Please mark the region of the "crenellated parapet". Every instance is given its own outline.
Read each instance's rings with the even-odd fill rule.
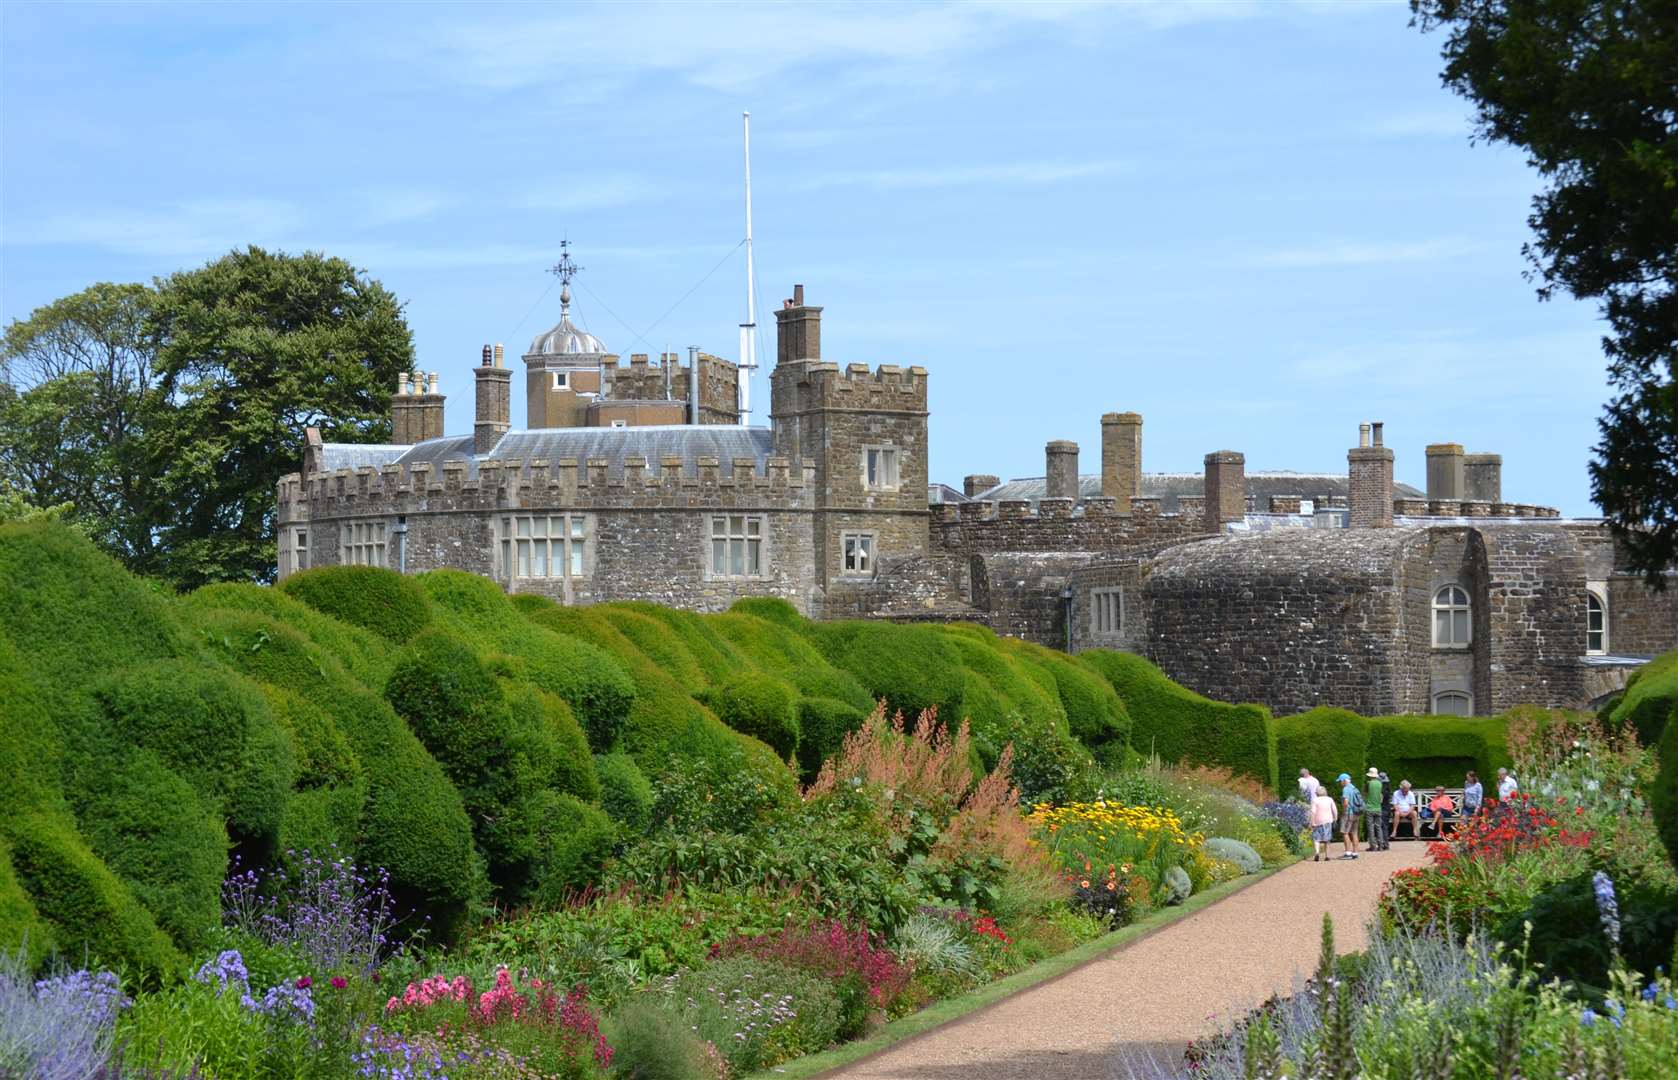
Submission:
[[[907,413],[921,415],[927,412],[928,370],[918,366],[883,365],[872,369],[867,364],[851,364],[842,369],[833,362],[818,362],[802,366],[800,381],[809,384],[805,407],[835,410],[852,410],[882,413]]]
[[[1177,513],[1164,513],[1158,498],[1133,498],[1129,512],[1120,512],[1113,497],[1091,497],[1078,504],[1067,498],[1042,498],[1034,506],[1028,499],[938,504],[933,507],[932,538],[935,550],[968,555],[1005,552],[1111,552],[1199,538],[1203,533],[1204,499],[1181,496]]]
[[[726,469],[718,458],[701,456],[691,461],[671,455],[653,463],[640,455],[616,461],[600,458],[482,460],[474,473],[466,461],[444,461],[439,468],[425,462],[289,476],[281,481],[279,495],[282,518],[290,506],[306,504],[313,518],[326,518],[436,510],[485,512],[513,508],[553,506],[571,509],[684,509],[752,506],[767,509],[806,509],[814,504],[814,467],[794,468],[786,458],[771,457],[760,464],[754,457],[733,458]]]

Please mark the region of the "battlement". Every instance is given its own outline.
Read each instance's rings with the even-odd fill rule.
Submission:
[[[778,366],[772,374],[774,382],[797,388],[798,412],[820,409],[893,412],[926,413],[928,399],[928,372],[923,366],[880,365],[877,369],[857,362],[842,367],[832,361],[814,361]]]
[[[776,502],[793,509],[813,504],[814,466],[795,469],[786,458],[770,457],[760,465],[755,457],[734,457],[727,472],[718,458],[702,456],[690,461],[674,455],[652,462],[638,454],[614,461],[605,458],[517,459],[479,461],[475,476],[466,461],[445,461],[439,469],[427,462],[284,476],[279,485],[281,518],[292,516],[293,507],[306,503],[313,517],[326,517],[436,509],[483,510],[543,506],[574,508],[696,508]],[[415,505],[438,500],[441,506]]]
[[[1079,504],[1068,498],[1042,498],[1034,508],[1029,499],[938,504],[932,507],[934,548],[968,555],[1007,552],[1113,551],[1158,544],[1165,541],[1197,539],[1202,533],[1205,511],[1203,498],[1182,496],[1176,513],[1164,513],[1160,498],[1132,498],[1130,511],[1119,511],[1115,497],[1088,497]]]

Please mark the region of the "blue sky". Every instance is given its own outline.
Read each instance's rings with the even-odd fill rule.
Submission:
[[[1504,496],[1590,515],[1586,464],[1606,386],[1594,308],[1566,299],[1540,304],[1522,275],[1528,203],[1539,182],[1516,151],[1469,142],[1468,108],[1439,85],[1438,40],[1411,29],[1403,3],[659,5],[33,5],[12,1],[1,11],[0,317],[9,320],[97,280],[147,280],[249,243],[349,257],[405,300],[423,368],[441,371],[451,432],[471,429],[471,369],[482,342],[505,341],[514,356],[559,315],[548,267],[566,235],[584,268],[576,314],[617,353],[695,346],[734,357],[743,305],[740,110],[752,110],[758,295],[769,310],[799,281],[824,312],[824,355],[840,362],[923,364],[931,370],[932,477],[957,485],[965,472],[1040,476],[1047,439],[1075,438],[1095,472],[1102,411],[1143,412],[1145,470],[1197,470],[1209,450],[1243,450],[1250,468],[1342,471],[1360,419],[1384,420],[1400,479],[1422,484],[1426,443],[1451,440],[1504,456]]]

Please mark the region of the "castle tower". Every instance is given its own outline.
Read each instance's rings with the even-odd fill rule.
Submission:
[[[487,454],[510,428],[510,395],[511,373],[504,365],[502,345],[492,347],[486,343],[483,347],[481,364],[474,372],[476,393],[474,435],[474,453]]]
[[[1382,444],[1381,423],[1360,424],[1360,443],[1348,451],[1348,528],[1393,528],[1393,494],[1394,452]]]
[[[1104,414],[1101,419],[1102,431],[1101,465],[1102,495],[1114,499],[1114,511],[1130,512],[1131,500],[1139,496],[1141,490],[1142,415],[1132,412]]]
[[[561,280],[561,318],[555,326],[536,337],[522,360],[526,366],[527,426],[531,429],[586,426],[588,406],[598,400],[604,391],[605,371],[616,368],[617,357],[608,353],[601,340],[574,325],[570,315],[571,298],[570,285],[582,268],[569,257],[569,241],[561,241],[562,257],[550,271]]]
[[[863,364],[840,365],[821,359],[820,307],[807,305],[801,284],[777,312],[777,363],[771,374],[771,411],[774,453],[788,458],[796,471],[811,466],[815,474],[817,583],[824,589],[836,581],[871,580],[883,562],[924,555],[930,546],[930,512],[927,501],[927,378],[925,368],[885,366],[873,371]]]

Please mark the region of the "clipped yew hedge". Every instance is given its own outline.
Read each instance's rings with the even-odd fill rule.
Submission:
[[[1678,705],[1674,705],[1658,747],[1659,770],[1650,792],[1650,804],[1658,832],[1674,866],[1678,868]]]
[[[1157,753],[1163,760],[1225,767],[1274,787],[1277,783],[1277,750],[1271,714],[1260,705],[1228,704],[1207,699],[1170,680],[1155,666],[1135,654],[1104,650],[1090,650],[1079,654],[1079,659],[1101,673],[1110,682],[1123,701],[1131,721],[1131,745],[1141,753]]]
[[[1303,766],[1332,789],[1332,781],[1341,771],[1361,779],[1371,764],[1386,772],[1394,785],[1407,778],[1416,788],[1461,787],[1467,770],[1475,770],[1484,782],[1509,763],[1505,737],[1507,719],[1416,715],[1367,718],[1343,709],[1321,707],[1276,720],[1279,773],[1284,794]]]
[[[413,578],[388,569],[353,565],[314,567],[290,576],[278,587],[286,594],[319,611],[343,622],[369,630],[388,641],[399,644],[406,642],[432,622],[430,604],[424,591]]]
[[[1678,708],[1678,649],[1657,657],[1633,673],[1624,692],[1610,714],[1610,722],[1621,729],[1630,728],[1636,731],[1640,743],[1645,746],[1655,746],[1661,742],[1670,718]]]

